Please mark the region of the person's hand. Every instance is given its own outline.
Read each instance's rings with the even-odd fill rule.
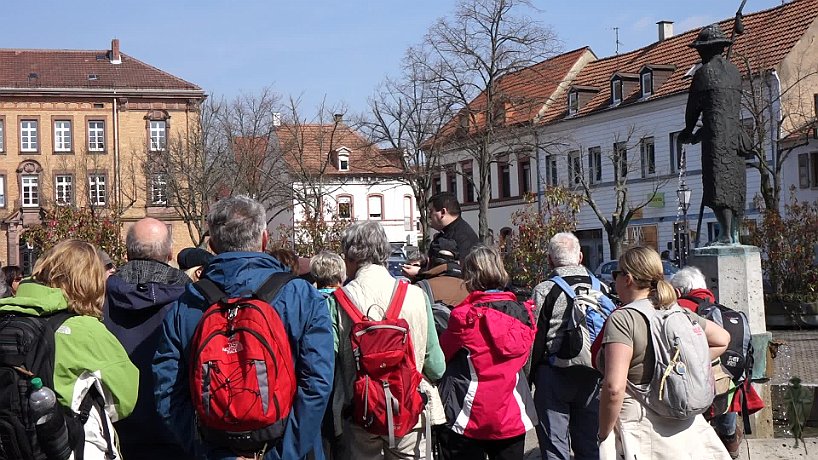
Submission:
[[[420,269],[420,267],[416,265],[407,264],[403,264],[402,267],[402,273],[409,278],[414,278],[419,273]]]

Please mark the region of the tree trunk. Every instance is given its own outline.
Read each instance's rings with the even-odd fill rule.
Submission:
[[[617,260],[623,252],[623,243],[625,236],[623,231],[619,229],[612,229],[608,231],[608,238],[610,254],[610,260]]]

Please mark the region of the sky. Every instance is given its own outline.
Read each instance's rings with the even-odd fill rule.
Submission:
[[[112,38],[119,38],[122,52],[202,87],[210,96],[231,98],[243,94],[254,94],[267,86],[284,97],[300,99],[299,110],[307,119],[324,100],[327,106],[344,106],[353,114],[366,112],[367,100],[386,76],[397,76],[405,49],[422,41],[425,32],[440,17],[452,15],[456,0],[350,0],[344,1],[320,0],[47,0],[29,1],[0,0],[0,48],[109,50]],[[537,10],[526,10],[529,15],[557,33],[563,52],[589,45],[599,58],[615,54],[617,27],[621,52],[643,47],[657,40],[657,20],[672,20],[676,34],[733,16],[740,0],[586,0],[573,2],[561,0],[532,0]],[[743,12],[748,13],[780,5],[782,0],[748,0]]]

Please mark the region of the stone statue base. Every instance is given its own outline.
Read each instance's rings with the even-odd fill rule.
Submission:
[[[753,339],[755,364],[752,378],[757,381],[766,382],[773,375],[767,375],[767,346],[773,337],[766,330],[760,251],[758,247],[743,245],[716,245],[691,250],[689,264],[700,269],[704,275],[709,289],[714,293],[718,302],[737,311],[743,311],[748,318]],[[766,407],[752,416],[753,436],[760,438],[772,438],[773,434],[771,389],[768,383],[755,383],[754,386],[759,395],[765,402]]]

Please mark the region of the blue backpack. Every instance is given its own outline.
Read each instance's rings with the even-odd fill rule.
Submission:
[[[568,298],[568,304],[563,322],[564,326],[556,335],[561,339],[559,349],[550,351],[549,363],[557,367],[563,367],[582,366],[592,368],[591,347],[598,334],[602,331],[603,326],[608,317],[616,307],[613,301],[601,291],[601,283],[597,278],[589,274],[591,285],[590,289],[583,286],[571,287],[561,276],[555,276],[549,279],[560,287]]]

